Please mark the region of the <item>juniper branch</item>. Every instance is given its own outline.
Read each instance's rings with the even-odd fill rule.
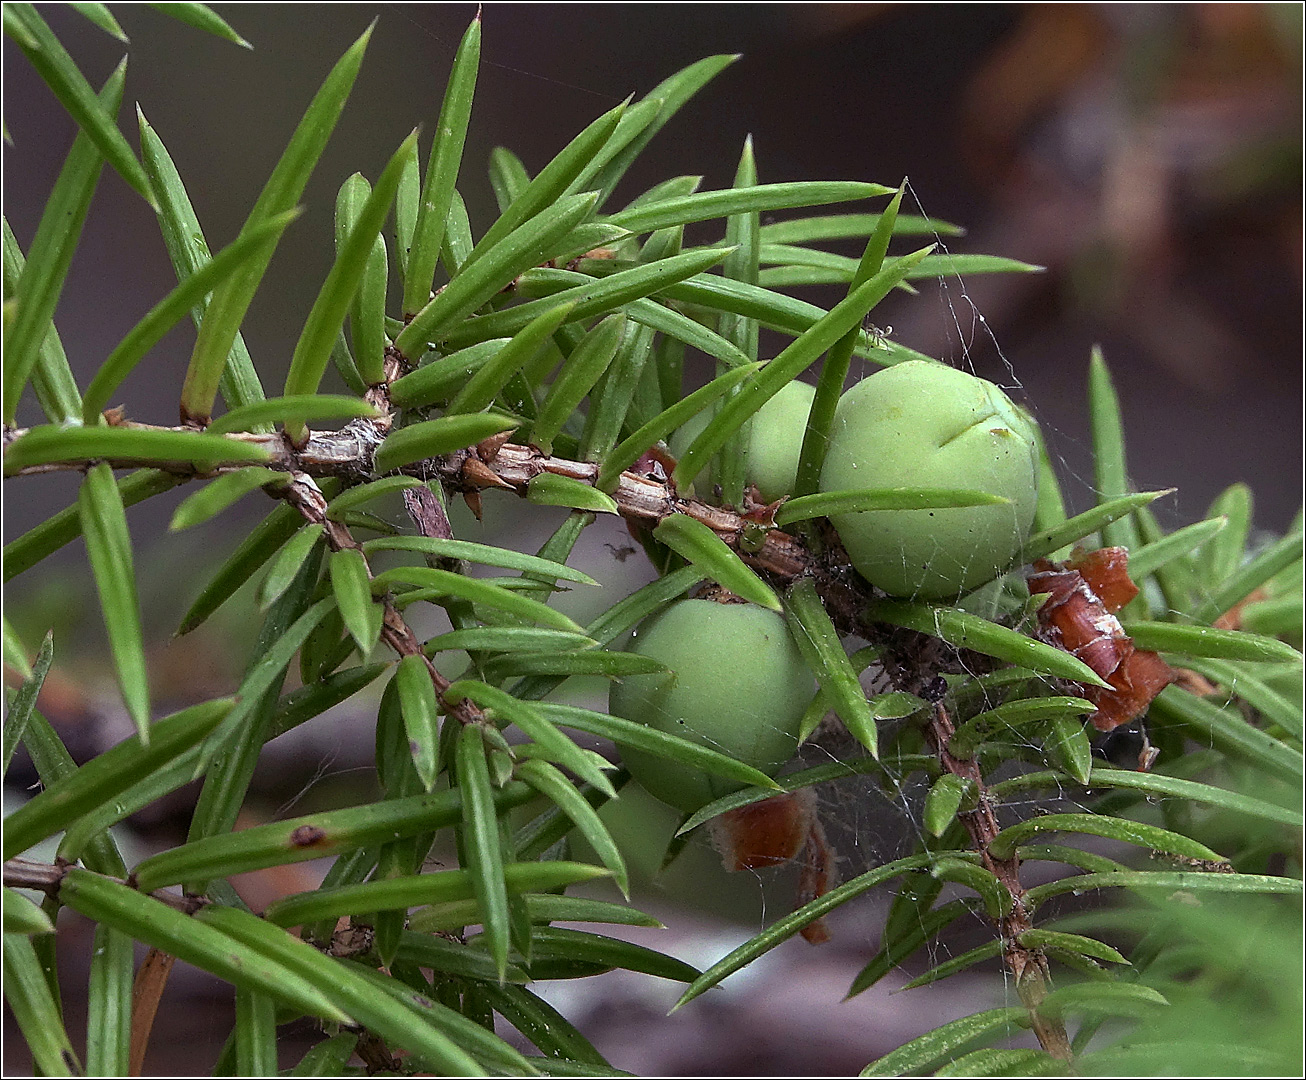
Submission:
[[[743,513],[679,495],[660,469],[649,473],[630,469],[622,473],[612,496],[622,517],[648,530],[673,513],[684,513],[709,526],[739,553],[745,561],[785,583],[818,569],[818,561],[802,540],[771,526],[765,505],[749,503]],[[334,477],[354,482],[373,478],[372,457],[381,440],[376,437],[376,419],[355,421],[336,432],[312,432],[303,448],[298,450],[280,433],[236,433],[225,436],[239,443],[263,447],[270,455],[264,466],[290,474],[292,494],[284,495],[268,484],[269,494],[294,500],[307,520],[328,524],[333,548],[359,545],[345,539],[346,530],[321,516],[309,491],[318,479]],[[470,493],[496,487],[525,497],[528,483],[539,474],[551,473],[594,485],[600,465],[546,455],[534,447],[510,443],[495,446],[483,444],[444,456],[411,463],[398,471],[423,478],[438,477],[451,490]],[[217,462],[200,469],[194,462],[107,458],[113,469],[156,468],[184,479],[207,479],[248,466],[248,462]],[[14,477],[61,471],[83,471],[96,462],[81,458],[16,469]],[[156,426],[120,421],[120,426],[151,430],[188,431],[194,429]],[[761,525],[765,531],[759,545],[749,545],[744,539]],[[6,429],[5,445],[25,435],[27,429]]]
[[[66,875],[77,864],[60,861],[53,863],[42,863],[20,858],[13,858],[3,862],[3,883],[6,887],[36,890],[56,898]],[[193,914],[209,902],[205,897],[185,896],[163,890],[159,890],[148,895],[186,914]],[[131,879],[109,878],[117,883],[133,887]]]
[[[650,531],[671,514],[683,513],[708,526],[749,564],[780,586],[811,575],[839,630],[873,639],[883,635],[864,618],[863,608],[872,591],[852,572],[848,557],[832,531],[826,530],[814,545],[773,525],[776,505],[761,504],[746,494],[741,512],[680,495],[660,464],[623,471],[611,495],[621,516],[633,527]],[[361,547],[344,524],[327,518],[327,503],[315,480],[332,476],[353,483],[373,478],[373,455],[393,424],[386,383],[371,387],[366,397],[380,411],[378,417],[355,420],[337,431],[312,432],[300,449],[282,434],[238,433],[226,436],[238,442],[261,446],[269,452],[268,467],[290,474],[290,484],[268,485],[268,492],[295,507],[308,522],[321,524],[332,550]],[[1042,953],[1020,945],[1019,936],[1032,927],[1019,877],[1019,859],[994,860],[987,847],[999,830],[978,764],[953,757],[946,749],[953,725],[945,709],[937,704],[925,735],[945,769],[974,783],[980,799],[975,809],[959,815],[986,867],[1005,885],[1013,900],[1012,910],[998,921],[1006,960],[1043,1048],[1066,1061],[1072,1054],[1062,1023],[1039,1015],[1038,1008],[1047,992],[1048,964]],[[510,491],[524,498],[534,477],[548,473],[595,485],[601,465],[557,457],[499,436],[454,453],[409,464],[399,472],[441,482],[448,491],[475,497],[488,488]],[[422,655],[441,700],[450,684],[425,657],[419,640],[387,596],[381,636],[397,655]],[[112,460],[113,468],[155,467],[187,479],[205,478],[243,467],[246,463],[217,463],[201,471],[191,462]],[[484,713],[469,700],[450,707],[450,714],[462,723],[485,723]],[[920,692],[928,665],[915,664],[903,669],[903,689]],[[17,470],[14,475],[87,468],[90,461],[68,461]],[[387,378],[397,377],[403,358],[387,355]],[[24,434],[21,430],[6,429],[5,445]],[[120,426],[147,427],[116,418]]]

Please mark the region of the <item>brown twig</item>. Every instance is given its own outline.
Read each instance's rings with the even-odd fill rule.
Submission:
[[[355,481],[372,478],[372,458],[381,441],[377,427],[379,419],[354,422],[337,432],[311,432],[304,446],[296,450],[282,434],[243,433],[225,436],[240,444],[260,446],[271,454],[264,466],[285,473],[306,492],[311,480],[334,477]],[[474,448],[410,464],[401,472],[424,477],[438,476],[452,491],[477,492],[489,488],[514,491],[523,498],[530,480],[545,472],[594,484],[600,466],[547,455],[532,447],[505,442],[488,461]],[[622,474],[612,495],[623,518],[649,529],[672,513],[684,513],[704,523],[735,548],[751,522],[744,514],[678,495],[665,478],[631,470]],[[785,580],[792,579],[811,569],[812,558],[800,540],[777,529],[769,529],[759,552],[740,551],[748,562]],[[249,466],[250,462],[225,462],[198,469],[194,462],[115,458],[106,460],[115,469],[154,468],[187,479],[206,479]],[[83,471],[95,462],[87,458],[18,468],[11,476],[18,477],[61,471]],[[332,522],[333,545],[355,546],[344,540],[344,528]],[[6,443],[25,435],[27,429],[7,429]],[[171,431],[191,430],[124,423],[120,425]]]
[[[306,469],[291,471],[292,483],[276,493],[310,522],[322,525],[331,551],[350,549],[362,551],[362,547],[353,537],[346,525],[327,516],[327,501],[310,473]],[[421,642],[387,595],[382,601],[384,608],[380,638],[399,656],[421,656],[436,691],[437,699],[442,701],[451,684],[425,655]],[[372,456],[392,424],[387,382],[368,389],[366,400],[378,410],[379,417],[365,422],[375,429],[372,437],[364,441],[371,445],[366,454],[366,467],[370,469]],[[468,699],[447,705],[448,714],[461,723],[486,723],[486,717],[482,710]],[[403,373],[404,360],[392,347],[387,349],[384,368],[387,381]],[[310,434],[304,449],[314,447],[314,436]],[[296,453],[302,458],[305,449]],[[361,464],[350,463],[350,469]],[[369,578],[373,574],[368,564]]]
[[[353,537],[346,525],[327,516],[327,500],[311,476],[301,472],[292,475],[292,482],[279,494],[309,522],[322,525],[331,551],[349,549],[361,550],[361,546]],[[451,684],[425,655],[420,640],[408,625],[399,611],[388,596],[381,600],[384,606],[381,638],[399,656],[413,655],[422,657],[440,700]],[[462,723],[484,723],[484,713],[470,701],[465,700],[449,706],[449,713]]]
[[[750,564],[782,580],[792,580],[815,568],[814,558],[800,539],[775,528],[767,530],[758,549],[751,552],[743,542],[754,523],[748,515],[755,505],[748,503],[743,513],[679,495],[659,467],[648,471],[628,470],[620,475],[616,489],[609,493],[617,505],[618,513],[632,525],[650,530],[671,514],[683,513],[708,526]],[[599,473],[599,464],[549,456],[530,446],[506,442],[488,460],[471,449],[423,464],[423,475],[436,474],[451,491],[478,492],[487,488],[510,490],[524,498],[531,479],[547,472],[593,485]]]
[[[7,887],[38,890],[49,896],[56,896],[68,871],[74,864],[61,861],[53,863],[38,863],[19,858],[5,860],[3,867],[3,884]],[[192,914],[207,902],[201,898],[181,896],[163,891],[148,894],[153,898],[186,914]],[[112,878],[110,880],[130,886],[132,881]]]
[[[68,869],[68,865],[37,863],[18,858],[4,861],[3,870],[3,882],[6,887],[31,889],[41,891],[48,896],[56,894]]]
[[[980,854],[982,865],[1002,883],[1011,897],[1011,908],[998,921],[1005,963],[1013,978],[1019,995],[1029,1013],[1033,1029],[1043,1049],[1060,1060],[1069,1061],[1073,1056],[1064,1026],[1059,1019],[1045,1016],[1038,1011],[1047,993],[1050,974],[1046,957],[1041,950],[1031,949],[1021,944],[1020,936],[1034,927],[1025,900],[1026,894],[1019,876],[1020,858],[1013,853],[1009,859],[994,859],[988,847],[1000,829],[978,761],[958,758],[949,751],[948,744],[955,730],[950,714],[941,702],[936,702],[925,730],[926,739],[948,773],[973,784],[977,797],[975,808],[957,814],[970,836],[973,848]]]

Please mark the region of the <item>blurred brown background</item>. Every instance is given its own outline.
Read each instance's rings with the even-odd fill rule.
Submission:
[[[616,193],[615,206],[669,175],[704,173],[704,189],[729,185],[744,136],[752,132],[762,180],[847,179],[912,182],[904,209],[969,227],[948,249],[1006,255],[1048,267],[1045,274],[924,282],[917,298],[896,293],[873,317],[899,341],[999,381],[1033,410],[1046,432],[1073,510],[1093,501],[1084,381],[1090,346],[1102,343],[1121,395],[1133,480],[1140,489],[1178,486],[1156,509],[1168,526],[1196,521],[1219,490],[1240,479],[1254,488],[1257,526],[1281,532],[1302,502],[1302,6],[1295,4],[487,4],[482,68],[460,183],[477,230],[494,216],[484,166],[493,145],[509,146],[535,171],[594,116],[708,53],[744,53],[658,136]],[[373,177],[414,123],[432,129],[454,50],[475,6],[467,4],[217,5],[256,49],[249,53],[132,4],[114,8],[132,42],[127,87],[174,156],[213,249],[231,241],[325,71],[373,18],[380,18],[351,101],[303,199],[308,213],[286,235],[243,330],[269,391],[274,393],[331,255],[331,213],[338,184],[355,169]],[[896,997],[878,991],[838,1006],[850,978],[869,956],[883,904],[876,900],[835,926],[836,942],[818,951],[791,941],[769,966],[662,1022],[672,989],[633,977],[594,1000],[557,1000],[622,1068],[665,1073],[806,1074],[846,1072],[939,1020],[984,1006],[960,982]],[[268,510],[252,497],[210,527],[172,537],[165,527],[180,495],[162,497],[131,511],[161,703],[230,688],[244,660],[248,605],[193,640],[165,641],[203,582],[190,575]],[[174,281],[152,213],[112,172],[104,174],[56,318],[74,369],[83,379]],[[91,754],[125,734],[93,661],[67,675],[68,660],[104,652],[79,543],[6,589],[7,611],[32,644],[55,625],[67,697],[60,709],[76,753]],[[774,890],[743,874],[726,879],[703,844],[671,880],[648,885],[656,854],[645,859],[645,906],[666,912],[692,901],[701,913],[643,941],[707,964],[788,904],[787,881]],[[72,136],[72,125],[11,43],[5,42],[4,212],[25,249]],[[357,798],[371,734],[356,725],[285,756],[255,794],[273,814],[319,772],[339,774]],[[119,392],[133,419],[170,424],[193,336],[188,325],[172,333]],[[121,46],[62,5],[40,8],[93,83],[103,79],[120,57]],[[6,540],[75,499],[73,479],[38,478],[5,484]],[[883,813],[835,796],[862,863],[895,850],[910,808]],[[227,1003],[216,1000],[158,1021],[178,1050],[194,1037],[206,1070],[225,1033]],[[647,570],[612,558],[598,529],[589,551],[613,586],[633,587]],[[505,505],[492,511],[485,536],[527,528]],[[152,842],[175,842],[177,822],[160,815]],[[135,143],[130,106],[121,119]]]

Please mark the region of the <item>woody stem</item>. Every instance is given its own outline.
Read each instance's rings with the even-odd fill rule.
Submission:
[[[999,830],[993,803],[977,761],[957,758],[947,748],[955,729],[951,717],[942,703],[934,703],[932,717],[925,729],[926,738],[944,768],[953,775],[974,785],[977,796],[975,808],[957,814],[981,858],[982,865],[1002,883],[1012,898],[1011,908],[998,921],[1006,966],[1014,978],[1018,994],[1029,1013],[1032,1027],[1043,1049],[1058,1059],[1069,1061],[1073,1055],[1065,1028],[1060,1020],[1043,1015],[1039,1009],[1048,992],[1050,974],[1046,957],[1041,950],[1028,948],[1021,943],[1021,936],[1034,927],[1025,900],[1026,894],[1019,877],[1019,856],[1013,853],[1008,859],[995,859],[988,849]]]

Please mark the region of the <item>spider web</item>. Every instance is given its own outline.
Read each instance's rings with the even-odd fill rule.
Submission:
[[[858,774],[815,786],[818,814],[836,858],[836,885],[896,859],[907,857],[939,843],[922,827],[923,809],[932,778],[920,771],[900,775],[889,770],[886,775]],[[1038,421],[1067,501],[1087,508],[1099,500],[1093,478],[1076,470],[1059,448],[1071,438],[1042,420],[1036,403],[1024,399],[1022,381],[962,274],[954,272],[916,283],[921,295],[913,302],[935,306],[938,320],[948,328],[949,349],[935,359],[994,381]],[[898,965],[897,985],[985,941],[993,940],[998,930],[977,903],[970,912],[938,935],[929,935],[926,947]],[[1003,828],[1043,813],[1091,811],[1077,789],[1059,786],[1005,798],[996,811]],[[830,917],[837,948],[842,926],[860,938],[852,944],[868,961],[881,946],[877,933],[867,939],[868,928],[883,925],[879,915],[869,922],[855,911],[866,904],[886,913],[898,882],[874,889],[834,912]],[[864,757],[865,752],[831,714],[785,772]],[[794,906],[785,894],[796,874],[793,867],[750,871],[757,883],[761,909],[753,931],[758,933]],[[1038,768],[1045,755],[1043,742],[1013,729],[1007,740],[1015,745],[1011,761],[985,777],[989,784]],[[1046,861],[1022,865],[1022,883],[1026,888],[1064,875],[1064,869]],[[989,959],[969,971],[987,973],[1002,971],[1003,999],[992,1004],[1020,1004],[1001,959]],[[885,669],[873,664],[861,678],[868,695],[897,689]],[[969,889],[945,882],[934,908],[954,899],[975,898]],[[850,372],[850,386],[881,369],[869,361],[854,357]],[[708,829],[699,829],[689,843],[706,847],[714,843]],[[946,238],[936,229],[933,234],[937,255],[951,254]],[[984,355],[991,352],[998,358],[1003,375],[994,379]],[[910,183],[906,193],[923,219],[929,217]],[[881,744],[895,727],[912,721],[881,722]],[[1131,734],[1124,728],[1105,742],[1127,742]],[[892,339],[891,326],[879,332]],[[1123,756],[1132,756],[1133,748],[1125,746]],[[863,643],[849,642],[849,652]]]

